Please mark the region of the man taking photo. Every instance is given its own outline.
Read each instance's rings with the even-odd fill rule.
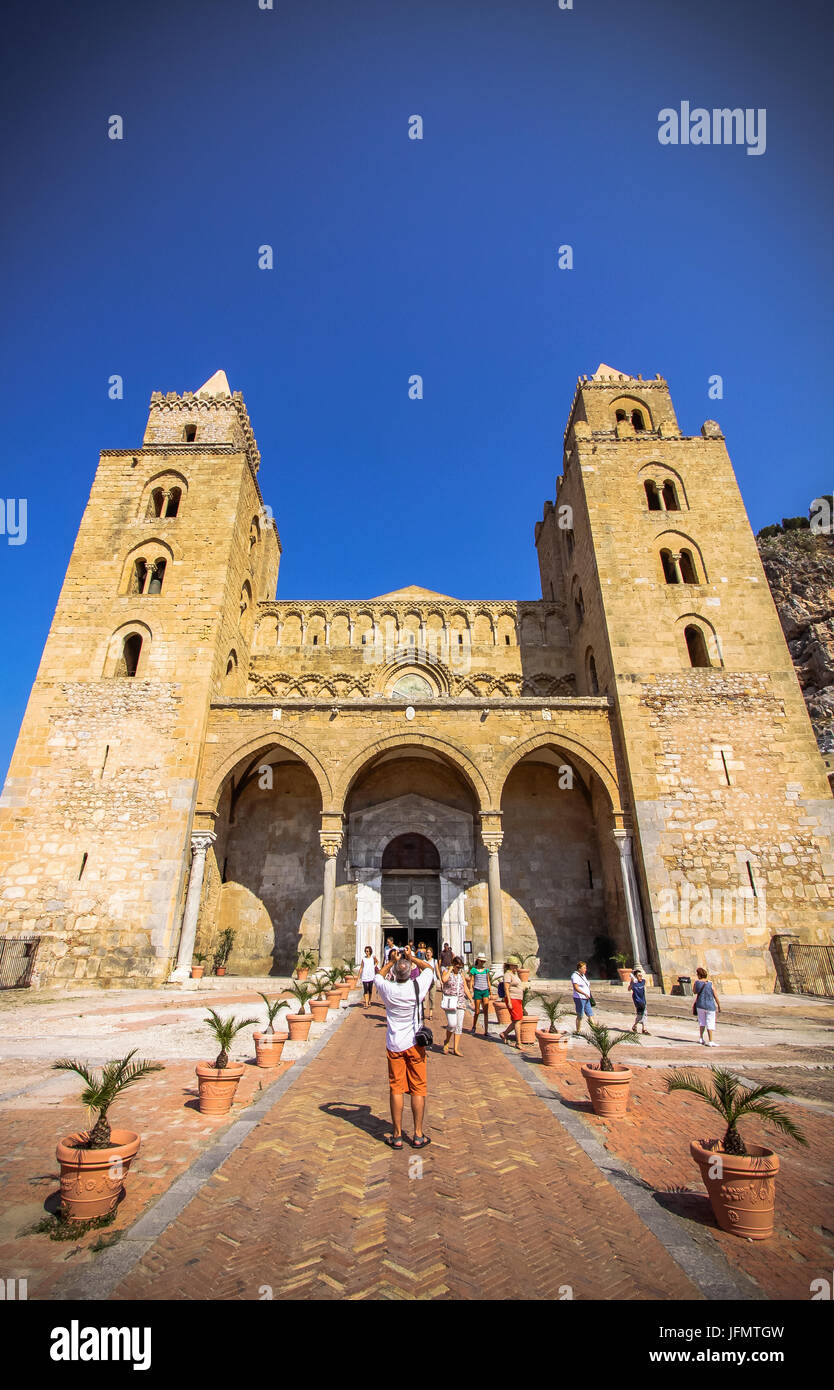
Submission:
[[[376,976],[376,990],[385,1007],[387,1024],[386,1043],[393,1134],[385,1136],[385,1142],[395,1149],[403,1148],[402,1121],[405,1092],[410,1094],[414,1127],[413,1148],[423,1148],[431,1142],[422,1130],[427,1092],[426,1049],[417,1045],[415,1040],[421,1026],[421,1004],[433,981],[433,963],[416,958],[409,944],[395,961],[388,960]],[[416,966],[420,969],[419,977],[412,981],[411,975]]]

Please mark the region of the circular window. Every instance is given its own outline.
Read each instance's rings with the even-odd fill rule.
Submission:
[[[390,692],[390,698],[424,699],[432,697],[435,692],[430,682],[421,675],[411,673],[402,676],[396,683]]]

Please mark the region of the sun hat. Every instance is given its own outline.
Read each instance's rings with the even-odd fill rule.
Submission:
[[[486,960],[486,956],[484,952],[479,952],[476,956],[476,961],[481,960]]]

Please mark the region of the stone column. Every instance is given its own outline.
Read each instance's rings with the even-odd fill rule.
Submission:
[[[190,978],[205,867],[206,854],[209,846],[215,842],[216,836],[213,832],[205,831],[192,834],[191,842],[192,854],[189,880],[182,922],[176,967],[169,978],[169,983],[180,983]]]
[[[504,956],[503,917],[502,909],[499,852],[503,838],[502,832],[482,831],[482,840],[488,852],[488,890],[490,937],[490,950],[492,963],[503,964]]]
[[[680,553],[670,553],[670,557],[673,569],[674,577],[675,575],[674,582],[679,584],[683,582],[680,567]]]
[[[639,963],[646,969],[650,968],[647,951],[642,914],[632,854],[632,838],[630,833],[624,830],[614,829],[613,834],[619,853],[633,963],[636,967]]]
[[[337,856],[341,847],[342,835],[320,832],[320,844],[325,857],[319,943],[319,965],[325,967],[332,966],[333,946],[333,935],[335,911],[336,877]]]

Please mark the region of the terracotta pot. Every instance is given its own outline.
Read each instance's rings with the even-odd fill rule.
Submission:
[[[623,984],[628,984],[631,978],[632,972],[631,968],[618,968],[617,973],[620,979]]]
[[[311,1011],[313,1021],[317,1023],[325,1022],[329,1011],[329,1007],[326,999],[314,1000],[310,1001],[309,1007]]]
[[[259,1067],[268,1068],[276,1067],[280,1062],[284,1044],[290,1035],[286,1032],[261,1032],[255,1031],[254,1036],[256,1051],[256,1062]]]
[[[563,1032],[553,1033],[536,1029],[534,1035],[539,1045],[542,1057],[542,1061],[545,1066],[557,1066],[566,1059],[568,1050],[568,1035]]]
[[[337,988],[325,990],[325,998],[328,1008],[333,1009],[337,1009],[341,1006],[342,995],[341,990]]]
[[[357,979],[356,975],[349,975],[345,980],[345,985],[351,990],[356,987]]]
[[[313,1017],[311,1013],[306,1012],[299,1014],[286,1014],[286,1020],[289,1032],[290,1041],[306,1041],[313,1022]]]
[[[205,967],[202,965],[193,965],[191,969],[191,978],[195,979],[199,979],[203,977]]]
[[[599,1071],[599,1063],[581,1065],[581,1071],[585,1081],[594,1112],[601,1117],[614,1118],[623,1116],[628,1109],[629,1089],[633,1074],[629,1068],[615,1063],[613,1071]]]
[[[526,983],[529,981],[531,973],[529,969],[524,968],[520,968],[518,973],[522,982]]]
[[[95,1150],[80,1149],[76,1146],[88,1138],[88,1131],[68,1135],[57,1144],[56,1153],[61,1172],[60,1182],[62,1207],[66,1216],[72,1221],[85,1221],[108,1215],[115,1207],[123,1190],[125,1177],[140,1146],[140,1137],[134,1131],[111,1128],[111,1147]]]
[[[529,1016],[523,1015],[517,1026],[516,1031],[517,1036],[520,1043],[527,1046],[534,1045],[536,1041],[536,1033],[539,1020],[536,1016]]]
[[[351,987],[346,982],[336,987],[340,996],[340,999],[346,1002],[349,996]]]
[[[296,977],[299,982],[306,980],[309,975],[309,968],[303,967],[296,970]]]
[[[690,1152],[699,1167],[702,1180],[709,1196],[715,1218],[721,1229],[740,1237],[755,1240],[766,1240],[773,1234],[776,1180],[780,1165],[779,1156],[765,1148],[749,1144],[747,1156],[737,1156],[724,1153],[720,1148],[720,1141],[714,1139],[707,1141],[690,1141]]]
[[[212,1115],[226,1114],[231,1108],[239,1081],[244,1073],[244,1064],[229,1062],[226,1068],[218,1069],[211,1063],[198,1063],[196,1069],[199,1088],[199,1107],[200,1113]]]
[[[215,972],[217,976],[226,976],[226,966],[218,966]]]
[[[496,1017],[498,1023],[507,1026],[511,1021],[511,1011],[503,1000],[495,1000],[495,1007]]]

